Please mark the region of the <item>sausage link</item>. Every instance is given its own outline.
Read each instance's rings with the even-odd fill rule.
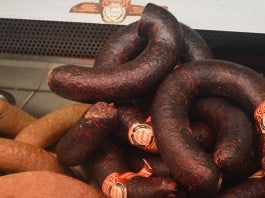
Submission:
[[[149,122],[148,120],[149,116],[136,106],[129,104],[125,104],[127,105],[120,105],[117,107],[119,114],[120,123],[119,128],[115,134],[125,141],[126,142],[138,148],[147,152],[153,153],[157,153],[158,152],[157,147],[155,141],[153,130],[151,123],[151,119]]]
[[[176,62],[176,55],[181,48],[182,35],[176,18],[169,12],[163,8],[150,3],[145,6],[145,7],[138,25],[139,36],[149,39],[147,47],[139,56],[132,61],[115,67],[92,68],[75,65],[67,65],[56,67],[49,71],[48,78],[48,83],[51,90],[62,97],[73,100],[82,102],[91,103],[99,101],[114,102],[130,101],[132,98],[136,98],[156,88],[167,74],[172,70]]]
[[[185,191],[178,187],[173,179],[169,178],[157,177],[151,177],[147,178],[138,176],[131,179],[126,182],[126,186],[128,190],[128,197],[133,197],[150,198],[173,197],[184,198],[185,196]],[[178,196],[175,195],[178,194]]]
[[[38,170],[46,170],[66,174],[71,174],[71,171],[70,171],[59,163],[56,156],[53,153],[47,152],[43,149],[38,148],[29,144],[16,141],[10,139],[0,138],[0,170],[11,172],[35,171]]]
[[[200,35],[198,32],[187,25],[183,23],[181,23],[182,31],[184,42],[184,48],[182,53],[180,56],[180,62],[185,63],[194,61],[199,60],[210,59],[214,58],[212,52],[210,48],[206,42]]]
[[[105,178],[115,172],[119,174],[130,171],[126,163],[123,159],[124,158],[123,153],[119,147],[115,145],[108,142],[101,146],[97,152],[94,162],[92,165],[94,174],[99,185],[102,185]]]
[[[42,198],[55,197],[60,198],[64,197],[85,198],[102,198],[103,196],[98,189],[91,185],[87,183],[81,181],[75,178],[45,170],[38,171],[29,171],[12,174],[5,175],[0,177],[0,184],[1,186],[0,191],[1,197],[14,197],[12,198],[19,197],[44,197]]]
[[[216,141],[216,134],[210,126],[204,122],[200,121],[191,121],[191,125],[192,133],[191,135],[202,147],[203,148],[207,151],[211,150],[211,149],[214,145]]]
[[[138,21],[133,23],[132,23],[120,29],[112,35],[111,35],[103,46],[100,50],[95,59],[94,66],[95,68],[100,67],[110,67],[120,65],[128,62],[131,61],[139,55],[146,47],[148,40],[138,35]]]
[[[123,27],[111,36],[100,50],[95,60],[94,68],[107,67],[114,67],[128,62],[132,60],[137,56],[143,51],[147,44],[147,39],[140,37],[139,38],[137,24],[139,22],[135,22]],[[178,58],[180,62],[184,63],[192,61],[213,58],[212,52],[207,44],[203,38],[194,30],[188,26],[182,23],[178,23],[180,24],[183,37],[184,45],[182,51]],[[154,94],[154,92],[147,92],[144,97],[139,98],[132,100],[133,103],[146,111],[150,111],[150,104]]]
[[[244,181],[239,184],[235,185],[236,186],[227,189],[221,192],[220,193],[217,197],[220,198],[243,198],[241,197],[248,198],[263,198],[265,194],[265,179],[264,175],[260,177],[253,176],[255,177],[251,177]],[[253,175],[258,174],[260,174],[258,172]]]
[[[264,77],[253,70],[244,66],[220,60],[203,60],[188,63],[175,68],[160,85],[157,91],[153,101],[151,113],[155,135],[160,153],[163,160],[167,165],[176,179],[194,194],[205,196],[212,196],[216,195],[220,187],[221,181],[221,174],[217,166],[213,161],[208,154],[206,154],[195,140],[190,137],[191,131],[189,120],[189,111],[193,100],[200,95],[217,95],[227,97],[233,99],[246,108],[252,114],[265,98],[265,81]],[[264,147],[263,142],[260,147]]]
[[[25,127],[19,132],[15,138],[15,140],[27,143],[35,146],[41,148],[45,148],[58,142],[63,136],[77,121],[81,116],[88,108],[90,104],[73,104],[56,110],[51,112],[40,118],[34,122]]]
[[[252,144],[256,133],[251,122],[244,111],[237,107],[227,100],[221,98],[213,97],[206,97],[208,98],[201,99],[196,102],[192,112],[196,114],[196,116],[203,120],[215,130],[217,134],[217,141],[213,153],[213,158],[215,162],[222,171],[223,175],[223,183],[228,182],[241,180],[247,178],[250,174],[251,164],[255,162],[251,158]]]
[[[12,138],[16,136],[20,131],[21,130],[30,124],[37,120],[37,119],[28,113],[20,109],[14,105],[10,104],[7,102],[3,100],[0,100],[0,132]]]
[[[99,145],[108,134],[110,132],[117,126],[118,122],[118,113],[116,109],[113,104],[109,104],[104,102],[98,102],[90,106],[81,117],[73,127],[62,138],[57,145],[56,149],[56,153],[60,161],[65,164],[69,166],[77,165],[84,161],[88,155],[90,155]]]
[[[168,197],[175,194],[178,190],[175,181],[171,179],[160,177],[151,177],[142,175],[142,173],[139,174],[130,172],[127,164],[124,159],[124,154],[118,146],[111,144],[105,144],[97,154],[95,158],[94,166],[93,171],[95,174],[97,180],[102,187],[103,194],[113,198],[112,193],[120,193],[124,195],[127,194],[127,197],[162,197],[160,196]]]
[[[128,150],[127,148],[126,155],[126,160],[127,160],[130,167],[133,171],[136,171],[143,167],[145,163],[145,161],[152,167],[153,171],[153,172],[152,176],[157,177],[172,177],[172,176],[169,169],[158,154],[155,155],[137,151],[133,150],[128,152]]]
[[[109,37],[107,41],[100,50],[95,60],[94,66],[95,68],[102,67],[114,67],[130,61],[137,57],[145,48],[147,44],[147,39],[143,38],[138,35],[138,31],[137,22],[135,22],[123,27]],[[198,32],[187,25],[183,23],[179,23],[183,38],[183,48],[181,54],[177,57],[182,63],[189,62],[197,60],[209,59],[213,57],[212,53],[206,41],[202,38]]]
[[[119,129],[114,133],[123,140],[128,143],[140,149],[150,153],[157,153],[159,152],[157,148],[156,142],[151,121],[151,117],[136,106],[129,104],[119,105],[117,107],[119,114],[119,118],[120,122]],[[215,143],[215,136],[212,130],[209,126],[202,122],[194,121],[191,126],[192,128],[192,136],[199,142],[201,146],[207,150]]]

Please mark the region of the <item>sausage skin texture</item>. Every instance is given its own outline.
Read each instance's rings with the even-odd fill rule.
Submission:
[[[81,117],[73,127],[65,134],[56,147],[56,153],[58,157],[59,161],[69,166],[77,165],[83,162],[86,158],[89,155],[95,150],[104,139],[118,124],[118,112],[114,105],[103,102],[98,102],[90,106]]]
[[[167,165],[176,179],[194,194],[202,196],[215,196],[219,190],[221,181],[221,174],[217,166],[213,161],[210,156],[206,154],[195,140],[190,137],[191,130],[189,120],[189,113],[190,107],[194,99],[200,95],[217,95],[227,97],[233,99],[247,109],[250,113],[254,113],[256,108],[265,98],[265,80],[263,76],[251,69],[238,64],[219,60],[203,60],[188,63],[175,68],[160,85],[154,98],[151,111],[152,121],[159,151],[163,160]]]
[[[72,175],[72,172],[66,167],[59,163],[56,156],[52,153],[48,152],[43,149],[38,148],[29,144],[9,139],[5,138],[0,138],[0,170],[11,172],[35,171],[38,170],[46,170],[63,174],[67,174]]]
[[[40,148],[45,148],[58,142],[64,135],[77,121],[80,117],[88,108],[90,104],[71,104],[73,105],[66,106],[51,112],[40,118],[34,122],[25,127],[19,132],[15,138],[15,140],[30,144]]]
[[[130,171],[124,159],[123,153],[119,147],[113,144],[107,143],[100,147],[94,159],[94,161],[92,165],[94,174],[99,185],[103,185],[102,184],[105,178],[114,172],[116,172],[119,174]]]
[[[113,34],[109,38],[102,48],[100,50],[95,60],[94,66],[95,68],[108,66],[109,67],[116,66],[131,61],[143,51],[147,44],[147,39],[138,36],[137,22],[135,22],[123,27]],[[210,59],[214,57],[208,45],[204,39],[195,30],[183,23],[178,23],[180,24],[183,37],[183,48],[179,58],[181,63],[189,62],[197,60]]]
[[[166,178],[160,177],[147,177],[149,178],[139,176],[135,176],[130,179],[122,181],[127,190],[128,197],[162,197],[160,196],[168,197],[175,194],[176,190],[176,184],[174,180]],[[97,154],[94,161],[93,170],[94,173],[99,185],[102,185],[107,177],[113,173],[117,173],[120,175],[130,171],[124,159],[124,154],[118,146],[111,144],[109,145],[104,145]]]
[[[158,153],[156,145],[153,131],[151,123],[151,121],[148,121],[148,114],[147,114],[137,107],[131,104],[126,104],[124,105],[118,105],[117,108],[118,110],[120,123],[119,128],[115,133],[120,138],[127,143],[147,152],[154,153]]]
[[[116,135],[129,144],[134,146],[141,150],[151,153],[158,153],[152,125],[151,118],[149,122],[148,119],[150,116],[139,108],[134,105],[129,104],[118,105],[117,108],[118,110],[120,123],[119,128],[115,133]],[[215,134],[212,129],[206,124],[202,122],[196,121],[192,121],[191,125],[192,131],[192,135],[199,143],[205,150],[209,150],[215,142],[216,138]],[[139,130],[135,129],[139,128]],[[134,133],[131,132],[134,131]]]
[[[103,196],[102,194],[96,187],[81,181],[78,179],[64,175],[45,170],[40,170],[36,171],[28,171],[17,173],[10,174],[0,177],[0,182],[1,186],[0,191],[1,197],[25,197],[40,197],[44,198],[55,197],[60,198],[64,197],[81,198],[102,198]]]
[[[138,170],[142,167],[144,166],[144,160],[146,160],[148,164],[152,167],[153,171],[153,172],[152,176],[157,177],[172,177],[169,169],[158,154],[156,155],[146,153],[133,150],[128,152],[128,150],[127,149],[126,156],[126,160],[127,160],[130,167],[133,171],[137,171]]]
[[[135,22],[123,27],[116,32],[111,36],[100,50],[95,60],[94,68],[107,67],[114,67],[128,62],[132,60],[143,51],[147,44],[147,39],[138,36],[137,22]],[[212,53],[209,47],[203,38],[194,30],[188,26],[182,23],[178,23],[180,24],[184,42],[183,45],[184,45],[180,55],[178,56],[179,62],[183,63],[198,60],[208,59],[213,57]],[[139,98],[133,100],[133,103],[146,111],[150,111],[150,104],[154,94],[154,92],[150,92],[143,97]]]
[[[110,67],[120,65],[127,62],[131,61],[135,58],[146,48],[148,41],[148,40],[138,35],[138,21],[137,21],[119,29],[119,30],[109,37],[105,44],[102,47],[97,55],[95,59],[94,66],[94,68],[99,67],[103,67],[105,66]]]
[[[224,190],[216,197],[221,198],[243,198],[241,197],[248,198],[263,198],[265,194],[265,178],[263,174],[257,177],[258,176],[253,176],[256,174],[260,175],[259,171],[258,171],[250,177],[244,181],[238,184],[233,187]]]
[[[128,191],[128,197],[136,197],[151,198],[172,197],[176,197],[183,198],[185,197],[185,193],[182,189],[177,186],[173,179],[169,178],[157,177],[151,177],[147,178],[143,177],[136,176],[138,177],[134,177],[126,182],[126,186]],[[177,194],[178,196],[175,195]]]
[[[205,122],[199,121],[191,121],[192,137],[207,151],[211,150],[216,141],[216,135],[212,128],[207,124]]]
[[[185,63],[194,61],[199,60],[210,59],[214,58],[212,52],[210,48],[206,42],[200,35],[197,31],[192,29],[192,28],[185,24],[181,23],[182,31],[184,42],[184,48],[182,53],[180,56],[180,62]]]
[[[138,29],[140,37],[148,38],[148,44],[144,51],[132,61],[115,67],[94,68],[75,65],[65,65],[54,68],[48,72],[48,84],[51,90],[56,94],[62,97],[80,102],[93,103],[98,101],[115,102],[129,101],[157,88],[157,87],[167,74],[174,68],[176,61],[176,55],[181,48],[182,35],[176,18],[169,12],[163,8],[150,3],[145,6],[145,7],[138,24]]]
[[[144,160],[146,160],[153,170],[153,172],[152,176],[167,177],[171,177],[171,174],[169,169],[166,165],[161,158],[162,157],[158,154],[150,154],[146,152],[140,150],[127,147],[123,149],[126,150],[127,161],[129,161],[130,168],[134,171],[139,170],[144,164]],[[209,126],[202,122],[197,121],[193,121],[191,124],[192,131],[192,135],[195,139],[204,149],[208,151],[212,146],[215,142],[215,138],[213,138],[214,131]]]
[[[132,104],[126,104],[122,105],[118,105],[117,107],[119,115],[120,123],[120,130],[118,131],[120,136],[124,137],[124,132],[129,130],[128,129],[135,123],[141,123],[145,122],[148,117],[148,114],[147,114],[137,107]],[[129,135],[125,136],[125,137],[129,137],[127,136]]]
[[[237,107],[227,100],[221,98],[213,97],[209,97],[198,100],[193,108],[192,112],[196,114],[196,116],[203,120],[215,130],[217,134],[217,141],[213,153],[213,158],[215,162],[222,171],[223,175],[223,182],[231,182],[231,180],[237,181],[242,179],[246,179],[251,174],[251,164],[254,163],[251,154],[252,145],[254,137],[256,133],[251,122],[248,118],[245,112]]]
[[[30,124],[37,120],[38,119],[34,117],[28,113],[22,110],[16,106],[9,103],[3,100],[0,100],[0,131],[1,133],[6,135],[11,138],[13,138],[24,128]]]

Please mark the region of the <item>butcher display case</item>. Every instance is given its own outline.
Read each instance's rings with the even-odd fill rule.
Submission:
[[[68,63],[92,66],[95,57],[109,36],[125,25],[129,24],[139,19],[144,6],[149,1],[116,1],[112,0],[86,1],[75,0],[67,1],[39,1],[26,0],[16,2],[10,1],[2,2],[0,8],[0,89],[10,92],[15,97],[16,105],[38,117],[71,101],[66,100],[52,94],[47,85],[47,72],[52,67]],[[261,25],[264,17],[264,1],[221,1],[214,1],[150,1],[164,7],[175,15],[178,20],[197,30],[211,48],[216,58],[228,60],[244,64],[263,72],[265,61],[264,53],[265,49],[265,28]]]
[[[6,1],[0,3],[0,100],[5,100],[33,116],[34,121],[64,106],[79,102],[61,97],[51,90],[48,84],[48,74],[51,69],[63,65],[70,64],[88,67],[93,67],[98,54],[104,45],[113,34],[122,28],[139,20],[146,4],[150,2],[160,6],[171,12],[180,22],[195,30],[205,41],[212,52],[214,58],[244,65],[253,69],[260,73],[259,78],[263,80],[262,76],[265,72],[265,28],[263,24],[265,4],[265,0],[248,0],[242,1],[236,0],[232,1],[226,0],[208,0],[196,1],[189,0],[163,1],[155,0],[151,1],[141,0],[96,0],[86,1],[78,0],[58,1],[48,0],[44,1],[34,0],[25,0],[21,1]],[[152,130],[150,116],[144,121],[150,125],[149,130],[151,134],[140,136],[141,140],[148,136],[155,147],[151,152],[157,151],[155,136]],[[78,177],[82,171],[69,166],[69,170],[73,170],[73,174]],[[55,151],[58,140],[45,149]],[[257,121],[264,125],[264,115]],[[256,139],[250,144],[256,149]],[[230,91],[238,92],[233,87]],[[251,155],[258,154],[251,150]],[[131,141],[136,139],[125,137]],[[259,170],[255,176],[260,176]],[[164,13],[164,9],[159,8]],[[128,133],[132,133],[130,128]]]

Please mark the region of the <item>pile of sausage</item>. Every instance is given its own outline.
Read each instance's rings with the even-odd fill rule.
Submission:
[[[145,7],[139,21],[123,27],[109,38],[96,57],[94,67],[88,67],[76,65],[65,65],[53,68],[48,75],[48,83],[51,90],[57,95],[77,102],[78,104],[60,109],[37,120],[29,116],[24,126],[17,125],[18,129],[10,133],[14,140],[4,138],[0,139],[0,148],[7,146],[9,150],[1,149],[0,170],[12,172],[26,172],[22,177],[26,178],[29,172],[34,179],[42,176],[45,172],[37,172],[43,170],[56,172],[60,175],[82,183],[73,187],[65,187],[64,195],[68,195],[68,189],[71,188],[80,193],[72,194],[72,197],[98,197],[102,196],[116,198],[153,197],[265,197],[265,191],[265,101],[265,78],[259,73],[245,66],[222,60],[215,59],[208,45],[196,31],[179,21],[167,10],[149,2]],[[6,128],[0,127],[0,131],[11,131],[5,123]],[[52,185],[59,185],[61,178],[55,181]],[[84,190],[84,182],[90,189]],[[99,186],[101,193],[94,187]],[[84,174],[90,178],[84,180]],[[7,163],[8,160],[17,163]]]
[[[149,3],[145,7],[140,20],[122,28],[112,36],[108,40],[100,51],[95,61],[94,68],[75,65],[66,65],[54,68],[49,72],[48,79],[49,87],[55,94],[68,99],[80,102],[93,104],[70,131],[61,140],[55,149],[59,160],[68,166],[72,166],[80,164],[87,160],[92,162],[91,167],[106,197],[229,197],[233,196],[242,197],[258,197],[265,196],[265,181],[264,177],[265,159],[265,127],[264,123],[265,101],[265,78],[260,74],[245,66],[222,60],[215,59],[206,43],[195,30],[180,22],[168,11],[154,4]]]
[[[88,104],[75,104],[61,108],[38,119],[26,112],[11,104],[4,100],[0,100],[0,151],[0,183],[2,186],[0,190],[1,197],[59,197],[91,197],[100,198],[102,195],[95,185],[89,184],[80,178],[73,169],[59,162],[55,153],[52,145],[59,141],[65,132],[67,132],[76,122],[82,114],[89,106]]]

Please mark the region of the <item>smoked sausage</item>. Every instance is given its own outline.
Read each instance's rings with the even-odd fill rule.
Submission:
[[[265,178],[262,172],[263,171],[259,171],[257,172],[247,179],[239,184],[236,185],[221,192],[217,197],[220,198],[243,198],[241,197],[248,198],[263,198],[265,194]]]
[[[196,141],[190,136],[191,130],[189,120],[189,112],[192,102],[200,95],[217,95],[230,98],[242,105],[248,112],[257,114],[261,117],[263,110],[259,108],[259,112],[255,109],[261,105],[265,97],[265,80],[262,75],[251,69],[238,64],[220,60],[202,60],[187,63],[179,66],[174,69],[159,86],[153,101],[151,113],[154,131],[160,153],[163,160],[169,168],[176,179],[194,194],[202,196],[215,196],[220,189],[222,178],[220,171],[209,155],[205,153]],[[261,143],[261,148],[264,149],[264,136]]]
[[[66,106],[51,112],[42,117],[25,127],[16,135],[15,140],[30,144],[40,148],[45,148],[58,142],[70,128],[74,125],[84,112],[87,108],[88,110],[89,104],[71,104],[73,105]]]
[[[113,104],[109,104],[104,102],[97,102],[89,107],[84,113],[81,117],[76,123],[62,138],[59,142],[56,147],[56,153],[60,161],[65,164],[69,166],[77,165],[85,161],[86,157],[92,153],[100,144],[109,133],[117,126],[118,122],[118,113],[116,109]]]
[[[160,177],[150,177],[152,174],[152,168],[147,164],[144,165],[142,169],[135,173],[130,171],[124,159],[124,155],[120,148],[115,145],[111,144],[105,144],[97,153],[93,167],[93,171],[98,182],[102,187],[102,191],[106,197],[116,197],[112,195],[115,194],[124,195],[121,197],[155,197],[160,198],[161,196],[165,197],[169,197],[177,192],[176,183],[172,179]]]
[[[158,152],[154,136],[153,129],[151,123],[150,116],[137,107],[131,104],[127,104],[125,105],[118,105],[117,108],[118,110],[120,123],[119,128],[115,133],[116,135],[125,141],[134,146],[138,148],[147,152],[153,153],[157,153]]]
[[[116,32],[108,38],[106,42],[100,50],[95,59],[94,68],[102,67],[111,67],[123,64],[132,60],[136,57],[143,51],[147,44],[147,39],[139,36],[138,33],[137,22],[135,22],[123,27]],[[183,38],[183,47],[181,53],[178,57],[179,61],[183,63],[198,60],[209,59],[214,57],[211,50],[206,42],[200,35],[198,32],[187,25],[183,23],[179,23]]]
[[[250,175],[251,164],[254,163],[251,155],[252,147],[253,140],[256,133],[251,122],[244,111],[229,101],[222,98],[212,97],[208,97],[196,101],[192,111],[199,118],[203,120],[214,129],[217,134],[217,141],[214,147],[213,154],[213,158],[215,162],[222,171],[223,175],[223,183],[227,182],[232,183],[232,179],[234,181],[245,179]]]
[[[65,65],[53,68],[49,71],[48,78],[48,84],[51,90],[56,94],[65,98],[81,102],[91,103],[99,101],[116,102],[129,101],[155,89],[169,72],[174,68],[176,61],[176,53],[181,51],[182,35],[176,18],[169,12],[163,8],[149,2],[145,7],[138,24],[139,37],[148,38],[148,44],[145,50],[136,57],[133,61],[114,67],[93,68],[75,65]]]
[[[149,153],[157,153],[159,152],[157,147],[150,116],[139,108],[134,105],[130,104],[126,104],[122,105],[118,105],[117,107],[119,115],[119,120],[120,122],[118,130],[116,130],[114,134],[115,134],[123,140],[136,147]],[[196,121],[192,121],[191,125],[192,131],[192,135],[199,143],[202,147],[206,150],[210,149],[215,142],[216,137],[211,127],[202,122]]]
[[[105,67],[103,66],[110,67],[120,65],[124,63],[126,63],[132,60],[138,56],[146,47],[148,40],[138,35],[138,21],[135,22],[123,27],[116,32],[112,35],[111,35],[103,46],[100,50],[95,59],[94,66],[93,65],[94,68],[99,67]]]

